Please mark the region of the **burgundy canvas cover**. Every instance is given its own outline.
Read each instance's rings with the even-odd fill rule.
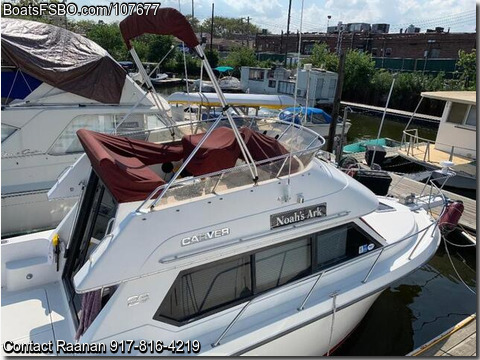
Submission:
[[[149,165],[182,160],[183,152],[181,145],[169,145],[156,144],[128,138],[103,134],[83,129],[76,132],[89,158],[93,168],[119,203],[144,200],[156,188],[166,182],[147,166]]]
[[[214,130],[198,150],[185,169],[194,176],[198,176],[217,171],[229,168],[234,167],[241,151],[232,129],[224,127],[220,127]],[[182,144],[184,152],[184,159],[186,159],[204,136],[204,134],[198,134],[196,135],[187,135],[182,138]]]
[[[153,9],[144,14],[140,15],[135,13],[122,20],[119,25],[125,43],[128,49],[132,48],[130,41],[139,36],[146,33],[162,35],[173,35],[184,42],[188,47],[193,48],[199,44],[195,34],[188,20],[178,10],[171,8],[162,8],[155,11]]]
[[[244,127],[239,130],[242,135],[246,144],[247,148],[255,161],[261,161],[269,158],[273,158],[279,156],[287,154],[288,152],[279,141],[273,138]],[[240,157],[243,159],[243,155],[241,153]]]
[[[107,104],[119,104],[127,73],[122,68],[105,50],[91,40],[69,31],[49,24],[17,19],[2,18],[1,25],[1,54],[3,59],[28,74],[59,89]]]

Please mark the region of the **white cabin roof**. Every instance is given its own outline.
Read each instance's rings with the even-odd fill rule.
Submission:
[[[476,91],[438,91],[436,92],[422,92],[421,95],[422,97],[440,100],[449,101],[471,105],[476,105]]]

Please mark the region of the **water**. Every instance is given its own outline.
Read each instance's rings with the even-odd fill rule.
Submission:
[[[357,142],[364,139],[376,139],[381,121],[381,117],[368,116],[361,113],[349,113],[348,118],[352,124],[347,136],[348,143]],[[395,120],[385,117],[384,124],[380,136],[381,137],[387,137],[400,142],[402,138],[402,134],[408,120],[403,121]],[[429,127],[414,123],[409,126],[409,129],[419,128],[419,136],[431,140],[435,140],[437,129],[436,127]]]
[[[394,283],[381,294],[358,326],[341,347],[337,349],[333,355],[338,356],[402,356],[417,348],[476,312],[476,298],[457,277],[445,250],[445,244],[443,240],[436,254],[427,264]],[[467,247],[461,248],[448,245],[452,261],[463,280],[474,289],[476,288],[476,247]],[[376,138],[381,118],[357,113],[347,115],[352,124],[348,134],[348,143],[355,142],[361,139]],[[380,137],[387,137],[400,141],[406,122],[386,118]],[[434,140],[436,135],[436,128],[413,124],[409,128],[419,128],[419,136]],[[446,237],[452,242],[464,245],[468,244],[457,230]],[[164,96],[176,91],[184,91],[184,86],[159,89]]]

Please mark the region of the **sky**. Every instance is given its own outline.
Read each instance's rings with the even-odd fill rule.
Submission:
[[[292,0],[290,30],[294,32],[301,30],[305,32],[325,32],[327,25],[335,25],[340,21],[344,23],[360,22],[371,23],[390,23],[390,33],[398,32],[411,24],[421,28],[421,32],[425,32],[427,28],[444,27],[446,32],[450,27],[450,32],[476,32],[476,13],[477,5],[475,0],[302,0]],[[215,15],[229,17],[250,17],[251,23],[275,33],[286,32],[289,0],[161,0],[161,7],[173,7],[180,10],[185,16],[191,14],[193,1],[195,17],[201,20],[211,16],[212,1],[215,3]],[[108,4],[110,0],[68,0],[79,5],[87,5]],[[119,21],[124,17],[101,18],[106,22]],[[303,19],[302,15],[302,2],[303,4]],[[158,0],[147,0],[154,2]]]

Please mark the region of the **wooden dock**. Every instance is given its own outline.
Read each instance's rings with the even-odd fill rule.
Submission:
[[[448,191],[442,190],[442,191],[450,200],[462,200],[464,207],[464,212],[458,224],[468,230],[476,233],[476,201],[466,197]],[[389,193],[397,197],[406,194],[414,193],[418,196],[426,184],[392,173],[391,172],[392,182]],[[427,184],[424,194],[429,194],[431,186]],[[433,214],[439,216],[438,212],[440,208],[432,209]],[[436,194],[435,188],[432,194]]]
[[[352,108],[356,108],[374,112],[382,113],[385,111],[384,107],[380,107],[369,105],[364,104],[341,101],[340,104],[344,106],[348,106]],[[439,123],[442,118],[434,116],[431,115],[415,113],[414,119],[417,119]],[[413,112],[410,112],[396,109],[392,109],[388,108],[386,112],[388,114],[410,118],[413,114]]]
[[[389,172],[392,178],[392,182],[388,193],[396,197],[398,197],[407,194],[415,193],[417,196],[421,193],[425,186],[425,184],[406,177],[403,177],[394,173]],[[460,225],[470,232],[476,233],[476,201],[472,199],[444,190],[441,191],[451,200],[462,200],[464,207],[464,212],[459,222]],[[365,152],[360,152],[346,155],[355,158],[363,168],[367,168],[365,160]],[[386,154],[389,157],[398,153],[399,147],[392,147],[390,148],[385,148]],[[427,185],[424,191],[424,194],[429,194],[431,186]],[[431,210],[433,214],[439,216],[438,212],[441,208]],[[434,188],[433,194],[437,193]]]
[[[425,344],[406,355],[409,356],[419,356],[423,357],[440,356],[451,356],[460,357],[469,356],[476,357],[476,314],[473,314],[461,322]]]

